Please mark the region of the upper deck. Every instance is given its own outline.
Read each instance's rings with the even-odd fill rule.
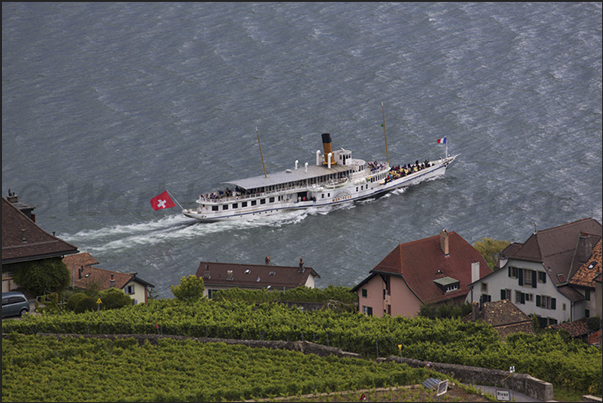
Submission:
[[[263,175],[230,181],[224,183],[248,190],[263,188],[275,187],[281,185],[298,184],[302,182],[310,182],[314,179],[320,182],[320,178],[325,177],[324,180],[333,175],[337,177],[345,176],[351,172],[351,166],[332,165],[330,169],[325,165],[309,165],[306,167],[300,167],[270,174],[266,177]]]

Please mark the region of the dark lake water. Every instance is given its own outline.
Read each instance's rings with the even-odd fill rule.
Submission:
[[[354,286],[398,244],[436,235],[445,227],[472,243],[484,237],[522,242],[534,231],[587,217],[602,218],[602,3],[149,3],[2,3],[2,192],[15,191],[21,200],[35,206],[38,225],[94,255],[101,268],[136,273],[154,285],[160,297],[171,298],[170,285],[195,272],[201,260],[262,264],[267,254],[275,264],[296,266],[300,257],[320,274],[317,286],[337,285]],[[198,194],[213,190],[222,181],[263,174],[255,127],[259,130],[267,173],[313,162],[324,132],[331,133],[334,148],[345,147],[364,160],[385,160],[381,102],[384,106],[390,163],[400,163],[442,156],[445,150],[435,139],[447,136],[449,153],[461,155],[442,178],[375,200],[328,209],[289,213],[263,221],[199,224],[179,214],[178,208],[153,212],[149,200],[167,188],[185,208],[194,206]]]

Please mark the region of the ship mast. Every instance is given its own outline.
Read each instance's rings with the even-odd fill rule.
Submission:
[[[382,125],[384,129],[385,144],[386,150],[386,156],[388,167],[389,165],[389,160],[387,144],[386,128],[385,121],[384,111],[383,102],[381,102],[383,119],[383,123]]]
[[[260,151],[263,168],[264,174],[266,178],[267,178],[264,161],[262,152],[261,147],[259,135],[259,132],[257,126],[256,127],[256,132],[258,140],[259,149]]]

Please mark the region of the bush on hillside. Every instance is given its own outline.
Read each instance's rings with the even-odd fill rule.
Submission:
[[[82,313],[88,311],[93,311],[98,309],[97,306],[96,300],[94,298],[84,294],[85,295],[81,299],[76,305],[74,309],[75,314],[76,313]]]
[[[443,305],[425,304],[420,307],[419,316],[427,317],[431,319],[454,318],[456,317],[461,318],[471,313],[472,312],[472,308],[470,303],[462,303],[464,304],[450,305]]]
[[[68,298],[67,303],[67,310],[71,311],[75,311],[75,309],[79,302],[83,299],[87,297],[89,297],[84,293],[75,293]]]
[[[102,302],[101,309],[118,309],[127,306],[133,305],[134,301],[132,298],[125,294],[123,290],[115,288],[110,288],[106,290],[99,293],[99,297]]]
[[[203,297],[204,289],[204,285],[203,280],[192,274],[187,277],[183,276],[181,280],[181,284],[177,286],[171,285],[171,290],[175,297],[180,300],[193,301],[197,301]]]
[[[500,254],[510,243],[509,241],[499,240],[495,240],[491,238],[487,237],[486,238],[482,238],[478,241],[474,243],[473,247],[482,255],[491,269],[494,270],[496,264],[498,263]]]

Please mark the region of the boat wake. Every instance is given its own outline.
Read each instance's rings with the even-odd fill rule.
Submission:
[[[116,225],[93,230],[85,230],[72,234],[65,234],[62,238],[69,242],[77,245],[81,250],[85,250],[91,253],[116,252],[141,247],[176,243],[182,240],[200,238],[224,232],[246,230],[264,227],[278,228],[284,226],[300,223],[309,216],[324,216],[334,211],[354,209],[358,205],[374,202],[378,197],[371,197],[366,199],[325,206],[306,208],[308,209],[286,211],[271,215],[267,214],[229,221],[220,221],[212,223],[202,223],[179,214],[175,214],[151,221],[122,225]],[[386,198],[404,193],[406,189],[400,188],[387,193],[379,197]]]
[[[275,227],[299,223],[311,213],[307,211],[289,211],[277,214],[238,220],[209,223],[202,223],[178,214],[147,222],[125,225],[118,225],[92,230],[81,231],[74,234],[66,234],[61,237],[68,242],[78,245],[79,249],[92,253],[113,252],[126,250],[141,247],[175,243],[187,239],[193,239],[229,231],[251,229],[268,226]]]

